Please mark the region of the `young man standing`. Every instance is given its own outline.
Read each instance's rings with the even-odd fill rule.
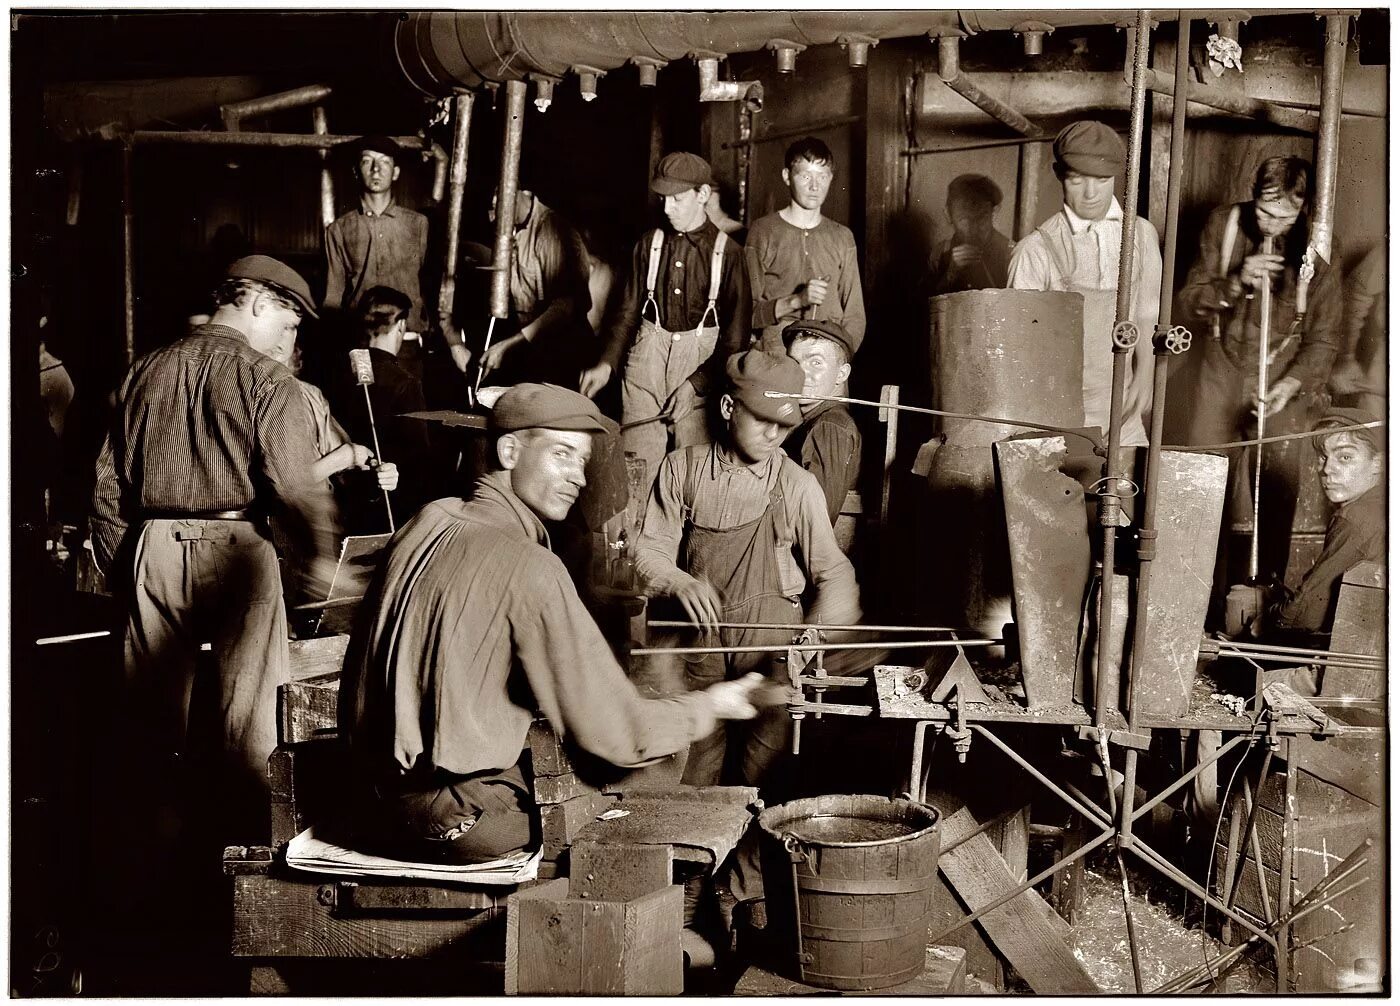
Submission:
[[[1054,140],[1054,169],[1063,189],[1064,208],[1015,245],[1010,260],[1008,286],[1013,289],[1079,292],[1083,297],[1083,399],[1086,425],[1107,430],[1109,423],[1114,330],[1121,241],[1126,213],[1114,194],[1115,178],[1124,167],[1125,146],[1111,127],[1096,121],[1080,121],[1067,126]],[[1152,339],[1158,316],[1162,261],[1157,233],[1149,221],[1133,215],[1135,297],[1128,318],[1138,326],[1138,340],[1123,396],[1122,446],[1147,446],[1147,437],[1142,415],[1151,405],[1153,360]]]
[[[580,390],[591,398],[604,388],[613,373],[621,367],[623,438],[624,447],[646,461],[648,482],[668,450],[709,441],[705,401],[710,388],[723,380],[723,360],[746,345],[753,306],[740,248],[710,222],[705,209],[713,185],[710,164],[693,153],[675,152],[660,159],[650,186],[662,198],[669,227],[647,232],[636,245],[619,311],[605,330],[600,361],[580,375]]]
[[[750,228],[744,252],[754,299],[753,327],[763,349],[776,356],[783,353],[782,330],[797,319],[831,320],[841,325],[859,345],[867,325],[854,235],[849,228],[823,216],[821,211],[833,181],[835,165],[831,150],[819,139],[807,136],[788,147],[782,176],[791,196],[788,206],[756,221]]]
[[[834,526],[847,493],[855,488],[859,469],[861,446],[860,432],[845,405],[837,402],[804,400],[800,404],[802,422],[788,434],[783,446],[790,457],[816,477],[825,498],[827,515]],[[850,361],[859,344],[841,325],[827,321],[798,321],[788,326],[783,335],[789,357],[801,366],[804,376],[802,393],[820,398],[832,396],[848,381],[851,371]]]

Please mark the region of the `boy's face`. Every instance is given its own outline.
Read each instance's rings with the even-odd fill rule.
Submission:
[[[790,427],[762,418],[753,412],[731,394],[725,394],[721,400],[721,415],[727,421],[730,441],[734,450],[746,464],[758,464],[768,459],[778,450]]]
[[[707,184],[663,197],[663,210],[672,228],[678,233],[687,233],[701,227],[706,220],[706,206],[712,190]]]
[[[366,150],[361,152],[357,170],[363,188],[370,193],[388,192],[399,175],[399,169],[391,156],[375,151]]]
[[[837,387],[849,377],[850,366],[842,361],[842,352],[836,343],[827,338],[802,336],[793,340],[787,355],[802,367],[804,375],[803,395],[825,397],[832,395]],[[814,401],[802,401],[799,406],[805,414],[822,403]]]
[[[977,244],[989,235],[992,228],[993,208],[992,204],[984,200],[962,196],[949,199],[947,206],[948,215],[958,237]]]
[[[1267,192],[1255,200],[1254,207],[1257,224],[1262,235],[1276,237],[1286,234],[1295,224],[1304,206],[1301,201],[1288,196],[1277,195]]]
[[[1333,504],[1346,504],[1359,497],[1379,483],[1382,470],[1382,457],[1366,443],[1357,439],[1351,432],[1333,434],[1323,439],[1321,448],[1322,462],[1321,479],[1324,492]]]
[[[1105,218],[1112,206],[1115,178],[1087,175],[1071,170],[1066,170],[1062,179],[1064,201],[1076,215],[1085,220],[1099,220]]]
[[[804,158],[795,161],[790,169],[784,167],[783,174],[784,183],[788,185],[792,201],[805,210],[820,210],[826,199],[834,177],[832,166],[825,163],[815,163]]]

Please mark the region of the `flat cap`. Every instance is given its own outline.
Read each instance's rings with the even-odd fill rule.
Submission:
[[[805,378],[801,366],[789,357],[772,355],[761,350],[754,349],[732,355],[727,361],[726,370],[734,396],[760,418],[792,428],[802,422],[800,409],[796,398],[768,398],[766,392],[778,392],[795,395],[801,394]]]
[[[604,417],[592,400],[581,394],[553,384],[523,383],[512,387],[500,396],[492,410],[491,429],[502,433],[534,428],[611,433],[617,433],[616,424]]]
[[[662,157],[658,163],[650,186],[652,191],[663,196],[674,195],[712,182],[712,173],[710,165],[704,158],[690,152],[673,152]]]
[[[241,258],[230,264],[226,271],[226,277],[253,280],[275,288],[297,303],[305,313],[313,317],[318,317],[309,287],[303,277],[293,269],[280,261],[265,255],[253,255]]]
[[[854,337],[841,325],[833,321],[823,320],[798,320],[788,325],[783,331],[782,336],[785,346],[790,347],[795,340],[802,337],[813,337],[827,339],[843,347],[848,362],[852,359],[860,345],[860,341]]]
[[[1313,428],[1313,432],[1320,432],[1339,427],[1348,427],[1377,421],[1377,417],[1363,409],[1347,407],[1332,407]],[[1352,430],[1347,431],[1359,441],[1367,443],[1373,450],[1379,452],[1384,450],[1385,441],[1383,428],[1376,427],[1368,429]],[[1317,438],[1314,442],[1320,447],[1323,438]]]
[[[954,199],[983,200],[996,208],[1003,202],[1003,195],[1001,190],[992,179],[984,175],[968,173],[957,176],[949,184],[947,192],[947,201],[951,203]]]
[[[404,151],[396,141],[385,135],[372,134],[363,136],[349,144],[347,146],[357,152],[371,151],[388,156],[398,163]]]
[[[1053,148],[1055,160],[1067,168],[1081,174],[1097,177],[1115,177],[1123,170],[1126,152],[1124,143],[1114,130],[1099,121],[1087,120],[1073,123],[1061,130],[1054,141]]]

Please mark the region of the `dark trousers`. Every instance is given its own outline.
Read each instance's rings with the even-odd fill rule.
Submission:
[[[409,862],[464,864],[489,862],[538,843],[537,817],[524,778],[517,766],[503,772],[444,779],[426,788],[381,795],[371,815],[373,832],[364,843],[369,851]]]

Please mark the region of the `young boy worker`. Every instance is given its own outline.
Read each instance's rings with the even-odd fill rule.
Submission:
[[[753,222],[745,246],[745,258],[753,294],[753,327],[763,349],[777,356],[783,352],[782,333],[786,325],[803,317],[835,322],[843,326],[858,345],[865,333],[866,317],[854,236],[849,228],[821,214],[834,179],[835,159],[827,145],[815,137],[805,137],[787,149],[782,176],[791,196],[788,206]]]
[[[855,488],[859,471],[861,436],[855,422],[843,403],[804,399],[800,404],[802,421],[787,437],[783,446],[791,458],[816,477],[824,495],[828,517],[834,525],[847,493]],[[854,338],[838,323],[826,321],[798,321],[788,326],[782,333],[788,356],[800,365],[804,374],[803,394],[821,399],[835,395],[850,377],[852,358],[859,346],[859,340]]]
[[[750,699],[762,680],[756,675],[691,694],[643,700],[629,682],[550,545],[546,521],[562,521],[580,495],[594,434],[615,430],[587,397],[553,385],[520,384],[503,393],[492,413],[498,469],[479,479],[472,499],[441,499],[426,506],[393,538],[362,606],[344,663],[338,722],[352,753],[364,802],[358,807],[364,841],[386,854],[410,861],[485,862],[526,847],[539,832],[528,782],[519,764],[534,711],[541,711],[558,734],[591,754],[621,767],[645,766],[713,732],[720,721],[755,716]]]
[[[648,598],[673,598],[713,646],[787,645],[795,631],[734,628],[713,629],[717,623],[803,623],[802,594],[815,590],[807,621],[846,625],[860,618],[858,591],[853,567],[836,545],[818,481],[781,451],[782,438],[800,421],[801,412],[795,399],[767,397],[767,392],[798,394],[805,383],[801,367],[793,360],[753,350],[731,356],[725,368],[729,386],[718,402],[725,429],[720,442],[671,452],[659,468],[640,537],[637,570]],[[701,786],[735,782],[760,787],[769,802],[784,795],[784,757],[790,742],[790,721],[784,708],[770,708],[734,737],[736,769],[723,773],[728,742],[722,729],[692,743],[682,782]],[[786,666],[775,661],[776,653],[728,653],[686,658],[686,687],[695,691],[758,670],[786,685]],[[757,893],[756,864],[742,857],[731,890],[740,901]]]

